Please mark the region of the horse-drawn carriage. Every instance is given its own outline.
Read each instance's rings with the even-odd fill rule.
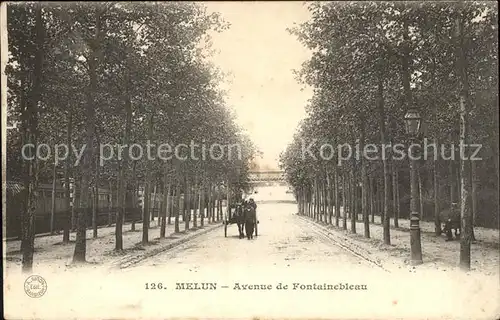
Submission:
[[[244,213],[245,208],[243,203],[237,203],[230,206],[229,209],[225,213],[223,221],[224,227],[224,234],[227,238],[227,231],[228,225],[237,224],[240,239],[245,237],[244,233],[245,219],[245,211]],[[257,227],[258,222],[255,225],[255,236],[259,235],[258,234]]]

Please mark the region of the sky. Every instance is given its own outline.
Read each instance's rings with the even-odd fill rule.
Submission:
[[[285,29],[309,19],[309,14],[303,2],[204,2],[209,12],[219,12],[224,20],[230,23],[230,29],[212,35],[213,47],[216,52],[212,60],[222,71],[230,73],[230,82],[222,86],[228,93],[227,104],[235,110],[239,124],[247,131],[253,141],[264,155],[257,161],[261,167],[278,168],[278,156],[292,139],[299,121],[305,117],[305,106],[313,91],[298,83],[293,73],[293,69],[300,69],[302,63],[310,57],[310,52],[292,35]]]

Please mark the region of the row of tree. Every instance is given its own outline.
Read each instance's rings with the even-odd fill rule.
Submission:
[[[337,166],[338,152],[330,161],[304,156],[304,147],[317,140],[310,152],[320,154],[322,143],[360,145],[360,151],[367,144],[409,144],[404,124],[405,113],[411,109],[417,109],[422,117],[422,132],[420,139],[425,137],[438,146],[444,145],[446,158],[434,153],[418,162],[419,209],[422,219],[434,219],[437,236],[441,233],[440,213],[454,203],[461,203],[462,231],[460,265],[466,269],[470,268],[470,245],[473,234],[472,222],[485,227],[496,227],[498,223],[499,158],[498,139],[498,36],[496,4],[491,2],[424,2],[418,3],[396,2],[368,2],[336,3],[310,3],[311,20],[290,30],[305,46],[312,50],[312,56],[297,74],[299,81],[314,87],[314,95],[307,106],[308,116],[300,125],[293,141],[281,156],[281,164],[300,201],[300,213],[324,214],[325,220],[334,214],[339,225],[340,205],[351,219],[351,231],[355,232],[358,215],[362,216],[365,237],[370,237],[370,213],[381,213],[384,243],[390,244],[390,223],[397,227],[399,218],[408,216],[410,197],[408,156],[404,161],[393,159],[394,154],[387,148],[384,159],[370,161],[363,157],[353,157]],[[482,161],[464,161],[459,157],[458,142],[482,145],[479,155]],[[342,228],[347,229],[347,220],[344,216]],[[339,156],[346,157],[346,150]]]
[[[23,180],[25,186],[22,232],[23,271],[32,270],[37,186],[39,182],[56,181],[59,172],[64,173],[66,207],[70,208],[70,185],[75,182],[77,193],[73,206],[83,209],[77,211],[77,234],[73,261],[77,263],[86,261],[86,215],[92,206],[92,190],[109,186],[117,192],[116,233],[115,250],[123,250],[123,222],[127,203],[132,203],[137,190],[142,186],[146,200],[157,187],[165,197],[185,193],[188,199],[195,193],[209,200],[197,201],[210,207],[216,191],[238,190],[247,186],[247,172],[256,148],[236,124],[233,113],[224,103],[224,93],[218,86],[224,76],[206,60],[211,53],[210,32],[222,32],[228,25],[216,14],[209,14],[202,5],[191,3],[131,3],[102,2],[90,4],[83,3],[9,4],[8,9],[8,26],[9,48],[8,81],[9,122],[19,123],[18,130],[10,130],[8,137],[8,180]],[[145,146],[148,141],[152,144],[189,145],[191,141],[200,144],[240,145],[241,157],[202,158],[199,149],[193,158],[187,148],[181,149],[181,157],[187,156],[186,160],[175,157],[168,161],[131,157],[127,146],[135,143]],[[36,145],[41,143],[74,145],[77,149],[86,144],[81,162],[75,166],[76,156],[71,152],[67,160],[57,164],[53,154],[50,161],[26,161],[21,158],[21,147],[29,143]],[[99,165],[99,144],[119,144],[124,146],[121,159],[115,157]],[[143,213],[143,243],[147,244],[150,216],[150,201],[145,201]],[[63,241],[68,243],[72,219],[69,214],[64,229]],[[162,236],[164,236],[166,205],[162,210]],[[227,154],[228,150],[213,149],[216,155]],[[34,155],[35,150],[26,149],[28,156]],[[94,223],[94,237],[98,226]]]

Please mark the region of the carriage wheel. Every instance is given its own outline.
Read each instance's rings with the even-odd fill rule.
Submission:
[[[227,222],[228,221],[224,222],[224,234],[226,238],[227,236]]]

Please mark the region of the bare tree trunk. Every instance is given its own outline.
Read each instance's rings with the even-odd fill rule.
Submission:
[[[168,225],[171,225],[171,218],[174,211],[174,204],[175,202],[173,196],[170,191],[169,196],[169,198],[168,198],[170,202],[169,203],[169,208],[167,222]]]
[[[327,179],[323,186],[324,202],[324,207],[325,213],[324,220],[325,224],[332,224],[333,209],[331,205],[332,203],[332,185],[331,180],[329,176],[329,172],[326,172],[326,179]]]
[[[464,270],[470,270],[471,262],[471,246],[473,230],[473,219],[470,206],[470,162],[468,159],[468,151],[465,147],[460,158],[461,190],[461,215],[462,233],[460,236],[460,268]],[[461,145],[467,145],[468,141],[468,134],[467,130],[468,124],[468,106],[470,105],[469,96],[469,87],[467,69],[467,64],[465,50],[466,50],[463,39],[463,22],[461,14],[456,20],[457,45],[458,57],[457,65],[460,82],[460,141]]]
[[[304,186],[302,192],[303,192],[304,204],[304,215],[307,216],[308,216],[308,207],[307,188],[308,187]]]
[[[361,176],[361,180],[362,186],[361,196],[362,214],[364,225],[364,238],[370,238],[369,218],[368,205],[368,179],[366,171],[366,164],[364,160],[364,156],[362,155],[360,156]],[[364,150],[365,136],[365,132],[364,121],[362,121],[361,129],[360,150]]]
[[[347,170],[344,170],[342,174],[343,179],[343,183],[345,187],[345,193],[344,191],[345,200],[343,201],[345,217],[348,218],[349,218],[349,209],[350,211],[349,204],[350,206],[349,199],[349,191],[348,174]]]
[[[365,164],[363,162],[362,167],[362,189],[361,193],[362,209],[362,214],[364,226],[364,235],[366,238],[370,238],[369,217],[369,206],[368,193],[369,195],[368,186],[368,177],[367,177]]]
[[[230,205],[231,207],[231,188],[230,183],[228,178],[227,183],[227,206],[226,210],[228,218],[231,218]]]
[[[374,215],[380,215],[382,218],[381,205],[381,188],[380,183],[378,179],[378,177],[377,176],[374,180],[374,188],[375,186],[374,198],[375,210]],[[372,217],[372,223],[375,223],[374,217]]]
[[[137,217],[136,219],[135,213],[137,208],[138,199],[137,201],[138,195],[138,189],[139,187],[136,176],[136,165],[137,161],[133,161],[132,170],[132,177],[133,181],[134,195],[133,200],[134,200],[132,208],[133,208],[134,212],[132,216],[131,228],[131,232],[136,230],[136,224],[135,226],[136,221]]]
[[[171,225],[172,223],[172,218],[174,213],[175,207],[174,192],[175,194],[175,184],[172,182],[170,182],[171,187],[170,188],[170,192],[168,197],[169,201],[169,205],[167,213],[167,225]]]
[[[65,165],[65,191],[66,217],[64,217],[63,243],[69,243],[70,239],[71,215],[71,187],[70,183],[71,167],[70,163],[72,158],[70,152],[66,160]],[[68,119],[67,130],[66,143],[69,149],[72,144],[72,108],[68,108]],[[73,188],[73,192],[75,192],[75,188]]]
[[[357,189],[357,180],[356,169],[357,171],[356,161],[355,157],[351,157],[352,161],[351,178],[351,193],[350,191],[351,197],[351,233],[356,233],[356,224],[358,212],[357,211],[357,197],[356,193]]]
[[[400,197],[400,193],[399,186],[396,190],[397,200],[397,209],[396,207],[397,213],[398,219],[399,219],[401,211],[400,207],[401,205]],[[399,182],[399,173],[397,170],[396,175],[397,175],[397,179]]]
[[[146,168],[146,176],[144,196],[144,208],[143,217],[142,240],[142,244],[144,245],[148,243],[149,239],[149,233],[148,233],[150,225],[150,209],[151,195],[152,165],[152,161],[147,161]],[[155,115],[155,107],[154,109],[155,103],[150,112],[149,118],[148,129],[148,140],[151,141],[153,140],[153,136],[154,124],[153,120]]]
[[[306,206],[305,199],[305,195],[304,186],[301,186],[300,189],[300,198],[301,206],[299,214],[303,216],[305,215]]]
[[[212,187],[212,183],[210,182],[208,182],[208,189],[207,187],[208,196],[207,209],[208,217],[207,221],[208,223],[213,222],[213,216],[214,212],[213,211],[213,207],[212,203],[214,200],[213,201]]]
[[[38,104],[41,99],[42,89],[41,83],[43,72],[43,55],[44,27],[42,19],[42,14],[41,3],[36,3],[35,19],[36,41],[35,64],[33,86],[26,109],[23,113],[24,123],[23,129],[26,143],[37,144],[38,136]],[[27,274],[32,272],[34,249],[35,227],[35,217],[37,205],[38,171],[38,161],[35,156],[34,159],[28,162],[26,170],[25,188],[26,196],[26,208],[22,224],[22,250],[23,254],[22,261],[22,271]],[[29,148],[30,155],[34,156]]]
[[[322,217],[321,222],[326,223],[327,223],[328,214],[327,209],[327,197],[326,190],[327,192],[327,187],[324,176],[322,176],[320,187],[321,205],[321,209]]]
[[[222,218],[223,212],[222,199],[222,195],[220,191],[220,188],[218,188],[217,193],[217,207],[218,207],[216,220],[217,222],[221,220]],[[214,204],[215,206],[215,203]]]
[[[472,206],[472,241],[475,241],[474,227],[476,226],[477,212],[478,203],[477,198],[477,194],[478,184],[479,180],[477,176],[477,166],[475,161],[471,160],[470,162],[471,166],[471,176],[472,190],[471,194]]]
[[[309,217],[311,216],[311,211],[310,194],[309,195],[310,191],[309,189],[310,187],[311,186],[307,185],[306,189],[304,192],[304,197],[306,208],[305,207],[306,212],[306,216]]]
[[[198,220],[197,222],[198,216],[198,194],[199,184],[198,177],[195,178],[194,188],[192,196],[193,204],[193,228],[197,228],[198,226]]]
[[[50,227],[50,232],[52,236],[54,233],[55,212],[56,200],[56,164],[54,159],[53,171],[52,188],[51,207]]]
[[[357,195],[357,212],[358,222],[362,222],[364,221],[362,207],[363,203],[362,186],[362,182],[363,184],[359,173],[358,178]]]
[[[434,213],[435,235],[440,237],[441,233],[440,209],[440,201],[439,194],[440,186],[438,172],[438,160],[434,159],[433,162],[433,171],[434,193]],[[438,141],[436,138],[435,141],[436,146],[438,145]]]
[[[182,201],[182,212],[181,216],[183,220],[184,224],[189,220],[187,216],[187,196],[188,198],[187,191],[187,186],[186,179],[184,176],[184,185],[182,195],[183,196]],[[189,223],[187,229],[185,224],[185,230],[189,229]]]
[[[390,156],[389,149],[386,149],[386,155],[382,158],[383,163],[384,183],[384,192],[383,227],[383,240],[385,245],[390,245],[390,217],[392,214],[392,210],[390,198],[391,192],[391,181],[390,160]],[[387,136],[386,127],[386,117],[384,103],[384,82],[381,73],[379,77],[378,88],[378,104],[379,118],[381,141],[382,145],[386,145],[389,140]]]
[[[204,214],[208,223],[210,223],[210,219],[211,215],[210,210],[210,191],[211,185],[206,176],[205,178],[204,183],[203,196],[202,194],[203,202],[202,201],[204,210],[206,209],[206,210]]]
[[[337,196],[336,193],[336,189],[335,178],[336,180],[335,174],[333,171],[331,177],[330,183],[331,181],[330,200],[330,221],[329,223],[333,225],[333,220],[335,212],[336,200]]]
[[[314,185],[312,182],[309,186],[308,192],[307,199],[309,203],[309,218],[313,219],[314,217]]]
[[[334,174],[335,188],[335,226],[338,227],[339,227],[340,210],[340,192],[339,175],[339,171],[337,167],[336,166],[334,170],[335,176]]]
[[[109,228],[112,224],[112,219],[113,201],[113,186],[111,178],[111,176],[108,181],[109,194],[108,195],[108,226]]]
[[[317,211],[316,218],[319,223],[320,222],[322,221],[322,201],[320,187],[318,180],[318,177],[316,177],[316,186],[315,190],[316,198],[316,213]]]
[[[214,188],[215,188],[212,182],[208,181],[207,190],[207,204],[206,202],[207,210],[207,222],[210,223],[215,221],[216,201],[216,196],[214,192]]]
[[[207,211],[209,216],[207,221],[209,222],[209,223],[214,221],[214,219],[213,217],[215,213],[214,210],[214,206],[213,201],[214,203],[213,185],[210,181],[208,184],[208,196],[209,198],[207,204]]]
[[[213,187],[214,197],[212,205],[213,214],[212,215],[213,219],[212,222],[215,222],[217,215],[217,221],[218,219],[220,211],[221,213],[220,198],[221,196],[220,191],[220,187],[214,186]]]
[[[455,193],[456,187],[455,173],[454,166],[454,162],[453,160],[449,160],[449,175],[448,180],[449,178],[450,194],[450,209],[452,205],[452,204],[457,202],[456,195],[456,191]]]
[[[172,195],[172,183],[170,179],[168,182],[168,186],[166,200],[167,198],[166,211],[166,215],[165,219],[166,221],[165,223],[169,225],[171,224],[171,219],[173,207]]]
[[[394,209],[394,224],[395,228],[399,228],[399,224],[398,217],[399,219],[398,200],[398,189],[399,189],[397,172],[398,170],[397,166],[395,162],[392,162],[392,182],[393,190],[392,194],[393,200],[393,204],[392,208]]]
[[[383,194],[384,196],[383,184],[383,180],[381,181],[377,181],[377,189],[378,195],[377,193],[378,207],[378,213],[380,214],[381,220],[381,224],[383,224],[384,210],[384,199]]]
[[[311,218],[314,219],[315,219],[315,214],[316,210],[315,207],[316,203],[315,198],[315,181],[313,181],[311,187],[311,200],[310,198],[311,204],[311,210],[312,210],[311,214]]]
[[[375,205],[374,200],[375,196],[374,195],[373,181],[374,179],[370,177],[369,178],[369,186],[370,204],[370,210],[371,222],[373,225],[374,221]]]
[[[219,191],[220,190],[215,190],[219,188],[215,186],[213,186],[213,195],[212,204],[210,205],[212,209],[212,222],[215,222],[216,218],[215,216],[219,216],[220,207],[219,206]],[[217,193],[215,192],[217,191]]]
[[[167,213],[169,210],[169,200],[168,200],[170,192],[170,184],[168,181],[168,167],[166,163],[165,162],[164,168],[164,172],[163,193],[163,207],[161,211],[162,219],[161,218],[160,234],[160,238],[165,238],[166,232],[166,223]]]
[[[306,184],[303,188],[304,206],[304,215],[307,217],[309,213],[308,210],[309,209],[308,202],[308,191],[307,186]]]
[[[94,182],[94,203],[92,220],[93,228],[93,238],[97,238],[98,236],[98,223],[97,218],[98,220],[99,202],[99,189],[100,171],[99,156],[97,152],[96,153],[96,166]],[[99,146],[99,141],[98,144]]]
[[[324,176],[322,174],[319,187],[320,190],[319,191],[321,210],[321,222],[326,223],[327,215],[326,205],[327,201],[326,196],[326,184],[324,180]]]
[[[317,222],[318,210],[318,201],[317,196],[318,198],[317,191],[317,185],[316,176],[315,178],[313,188],[313,217]]]
[[[101,12],[96,12],[95,36],[92,42],[90,53],[87,58],[89,79],[89,90],[87,94],[86,115],[87,115],[86,138],[87,149],[83,157],[83,171],[82,186],[81,203],[82,208],[78,216],[76,242],[73,258],[73,263],[81,263],[86,261],[86,230],[87,224],[86,217],[90,209],[89,198],[89,189],[93,157],[93,145],[95,133],[95,98],[94,96],[97,92],[97,66],[98,62],[97,58],[98,54],[101,29]]]
[[[325,182],[323,178],[323,175],[321,175],[320,178],[320,184],[318,185],[319,191],[318,193],[320,205],[320,222],[325,222],[325,219],[327,215],[326,212],[325,208],[326,208],[325,188]]]
[[[205,184],[205,179],[204,177],[200,180],[200,184],[198,192],[199,206],[200,223],[200,227],[203,228],[204,227],[205,211],[205,199],[204,194],[206,182]]]
[[[214,186],[214,192],[216,192],[216,202],[215,200],[213,204],[214,208],[214,222],[217,221],[219,221],[221,216],[223,215],[222,202],[222,194],[220,186],[218,187]],[[215,213],[215,211],[217,208],[217,213]]]
[[[350,224],[350,228],[352,228],[353,221],[352,221],[354,218],[354,224],[356,220],[356,209],[355,188],[355,174],[352,169],[349,173],[349,188],[348,186],[349,194],[349,214]]]
[[[222,220],[223,216],[223,208],[222,193],[221,196],[219,203],[220,209],[220,215],[217,216],[217,221],[218,221]]]
[[[457,189],[457,202],[460,203],[461,201],[461,170],[460,163],[459,161],[457,165],[458,167],[456,170],[455,178]],[[469,167],[469,175],[470,173],[470,165]],[[465,130],[468,132],[468,129]],[[470,182],[470,178],[469,176],[469,180]]]
[[[81,207],[80,198],[81,200],[81,195],[82,177],[79,177],[78,181],[75,177],[74,197],[73,200],[73,206],[71,210],[72,227],[71,227],[73,231],[76,231],[77,225],[77,218],[76,209],[80,208]]]
[[[307,187],[306,197],[307,209],[307,217],[311,218],[312,216],[312,207],[311,209],[312,203],[311,205],[312,197],[312,192],[311,188],[312,188],[310,184],[308,184]]]
[[[315,179],[313,185],[312,189],[312,193],[313,215],[313,219],[317,220],[317,194],[316,190],[317,184],[316,186],[316,181]]]
[[[163,216],[164,209],[164,204],[162,196],[165,192],[166,187],[163,182],[163,179],[158,179],[162,181],[158,181],[157,186],[157,192],[158,198],[157,202],[158,202],[157,206],[158,214],[158,218],[157,225],[159,229],[160,227],[160,234],[161,232],[161,228]]]
[[[347,177],[347,205],[348,211],[347,209],[348,218],[351,219],[352,219],[352,214],[354,210],[353,202],[352,185],[353,174],[352,173],[352,169],[348,169],[350,170],[346,173]]]
[[[422,220],[424,217],[424,209],[423,190],[423,185],[421,175],[422,177],[421,170],[421,166],[418,166],[417,171],[418,179],[419,197],[419,205],[420,219]]]
[[[314,193],[315,197],[314,202],[315,200],[315,220],[318,221],[320,220],[320,197],[318,188],[319,188],[318,184],[317,175],[315,179],[314,189]]]
[[[191,201],[190,194],[190,187],[191,189],[189,177],[186,176],[185,180],[184,201],[184,211],[185,213],[184,218],[185,226],[185,230],[189,230],[190,228],[191,209],[190,204],[190,199]]]
[[[156,196],[157,190],[157,186],[156,182],[155,182],[153,186],[152,203],[151,217],[151,221],[154,221],[154,219],[156,216],[157,203]],[[157,221],[157,225],[159,225],[159,220]],[[157,218],[159,219],[159,218],[159,214]],[[156,179],[154,180],[156,181]]]
[[[347,209],[348,204],[347,197],[348,191],[346,190],[347,184],[346,173],[344,170],[342,173],[342,182],[343,186],[342,190],[343,198],[342,204],[343,202],[343,227],[342,225],[343,230],[347,230],[347,215],[348,207]]]
[[[494,153],[493,159],[495,170],[495,188],[496,190],[494,207],[498,208],[500,204],[500,173],[499,160],[500,156],[499,151],[499,134],[497,131],[494,135],[494,140],[491,147]],[[497,92],[496,96],[495,107],[496,112],[495,119],[496,128],[500,127],[499,126],[498,114],[499,96]],[[498,86],[498,79],[497,81],[497,88]]]
[[[332,224],[333,220],[333,192],[334,186],[332,183],[331,179],[330,172],[327,172],[326,179],[327,177],[327,182],[326,195],[327,201],[328,217],[328,221],[324,220],[329,224]]]
[[[123,227],[125,215],[126,203],[125,195],[127,182],[126,184],[125,172],[128,166],[129,148],[125,147],[124,157],[120,164],[118,176],[118,185],[117,192],[118,194],[117,201],[118,202],[115,227],[115,250],[119,251],[123,250]],[[132,106],[130,94],[130,90],[128,87],[128,80],[127,83],[127,89],[124,103],[125,105],[125,131],[123,137],[123,145],[128,146],[130,138],[132,123]],[[133,175],[135,180],[136,163],[134,160],[133,169]],[[132,220],[132,230],[135,230],[135,217]],[[126,75],[126,79],[128,79],[128,72]],[[143,225],[143,233],[145,228]]]
[[[174,232],[176,233],[180,233],[179,218],[181,198],[180,195],[180,179],[178,179],[176,180],[176,184],[175,195],[174,200],[176,204],[176,209],[174,213]]]
[[[305,186],[302,186],[301,188],[302,206],[302,215],[307,216],[307,202]]]

